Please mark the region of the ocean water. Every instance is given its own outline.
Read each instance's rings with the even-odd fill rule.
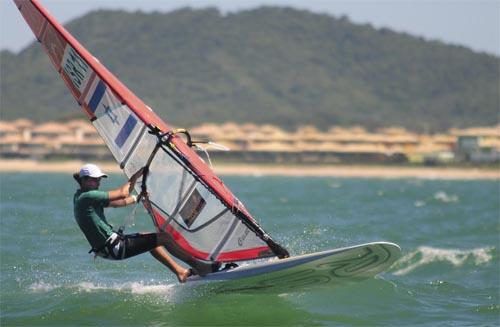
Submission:
[[[73,219],[72,198],[76,185],[69,174],[3,173],[0,177],[1,269],[0,326],[35,325],[193,326],[227,325],[232,326],[344,326],[348,325],[439,326],[494,326],[500,324],[499,205],[499,181],[462,181],[399,179],[341,179],[337,178],[228,176],[223,179],[269,233],[295,255],[379,240],[393,241],[402,247],[402,256],[389,270],[376,277],[358,282],[324,286],[318,289],[261,293],[255,292],[225,293],[178,284],[174,276],[147,254],[119,262],[95,260],[87,252],[89,247]],[[153,231],[152,222],[141,209],[129,231]],[[107,216],[114,225],[120,225],[129,213],[130,208],[108,209]],[[120,185],[125,179],[120,175],[112,175],[100,185],[105,189]]]

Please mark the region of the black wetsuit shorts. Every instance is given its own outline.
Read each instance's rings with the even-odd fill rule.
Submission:
[[[157,241],[157,233],[137,233],[135,234],[129,234],[120,236],[119,241],[114,242],[106,246],[103,250],[98,253],[98,255],[104,258],[112,260],[120,260],[132,257],[152,250],[158,246]]]

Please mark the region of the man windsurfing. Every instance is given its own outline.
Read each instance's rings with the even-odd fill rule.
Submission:
[[[74,196],[74,216],[80,228],[92,247],[91,251],[103,258],[111,260],[122,260],[148,251],[160,262],[174,272],[181,283],[185,282],[187,278],[193,274],[205,275],[218,269],[218,265],[197,260],[180,248],[168,233],[140,233],[123,235],[113,230],[112,226],[108,223],[104,214],[104,207],[122,207],[136,203],[138,198],[130,193],[137,180],[142,174],[142,169],[138,171],[124,184],[120,188],[109,191],[99,191],[100,180],[107,177],[98,166],[91,164],[86,164],[73,176],[80,186]],[[184,268],[169,256],[168,252],[193,267],[188,269]]]

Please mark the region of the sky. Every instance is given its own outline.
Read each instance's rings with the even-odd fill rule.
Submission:
[[[146,12],[157,11],[166,12],[185,7],[200,8],[215,7],[224,13],[252,9],[263,5],[274,6],[287,6],[319,13],[324,13],[338,17],[345,15],[354,23],[364,24],[368,23],[377,28],[385,27],[400,32],[404,32],[430,40],[439,40],[446,43],[465,46],[477,52],[486,52],[500,57],[500,0],[287,0],[145,0],[39,0],[52,14],[56,19],[64,24],[91,11],[101,9],[122,9],[130,11],[140,10]],[[15,6],[12,0],[0,0],[0,49],[7,49],[17,53],[34,41],[33,35]]]

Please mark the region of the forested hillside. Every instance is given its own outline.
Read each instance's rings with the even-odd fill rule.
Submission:
[[[355,25],[345,17],[339,18],[286,8],[266,7],[224,15],[213,9],[197,10],[185,9],[167,13],[132,13],[117,11],[99,11],[88,14],[68,24],[67,29],[108,68],[162,117],[173,125],[189,127],[204,122],[220,122],[231,121],[275,124],[287,128],[310,124],[323,128],[333,125],[362,125],[370,129],[398,125],[417,131],[440,131],[448,128],[495,124],[499,122],[499,58],[460,47],[422,39],[385,29],[379,30],[367,25]],[[18,54],[1,52],[1,120],[25,117],[40,121],[84,117],[39,45],[35,43]]]

